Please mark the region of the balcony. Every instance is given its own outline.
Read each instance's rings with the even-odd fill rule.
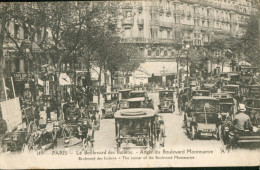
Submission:
[[[150,20],[150,26],[159,26],[159,21],[157,20]]]
[[[207,32],[214,32],[214,28],[212,27],[208,27],[207,30]]]
[[[214,20],[216,18],[212,15],[207,15],[207,19],[210,20]]]
[[[156,44],[156,43],[159,44],[157,43],[164,44],[170,44],[174,43],[174,40],[173,39],[165,38],[149,38],[137,37],[134,37],[130,38],[126,38],[122,39],[122,42],[127,43],[141,43]]]
[[[137,5],[137,8],[140,13],[143,9],[142,4],[140,1]]]
[[[179,23],[174,23],[172,24],[174,28],[181,28],[181,24]]]
[[[204,26],[202,26],[201,29],[203,31],[207,31],[208,27]]]
[[[158,6],[150,6],[150,11],[158,11],[159,10]]]
[[[133,26],[134,21],[132,17],[130,17],[122,19],[122,26]]]
[[[196,18],[194,17],[199,18],[200,16],[200,14],[198,13],[193,13],[193,17]]]
[[[140,18],[137,20],[137,23],[139,28],[143,28],[144,23],[144,19]]]
[[[122,8],[125,9],[133,9],[133,6],[129,3],[127,3],[123,5]]]
[[[173,14],[178,15],[182,15],[183,14],[183,10],[173,10]]]
[[[173,23],[171,22],[166,22],[160,21],[159,24],[160,27],[171,28],[173,27]]]
[[[194,28],[194,26],[192,25],[183,24],[182,27],[182,29],[186,30],[190,30],[191,32]]]
[[[214,32],[218,34],[224,33],[222,29],[220,28],[214,28]]]

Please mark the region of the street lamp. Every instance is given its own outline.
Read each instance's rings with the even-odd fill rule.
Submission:
[[[188,80],[187,85],[189,82],[189,56],[188,58],[189,53],[188,55],[190,46],[189,44],[185,44],[187,45],[185,46],[187,51],[187,82]]]

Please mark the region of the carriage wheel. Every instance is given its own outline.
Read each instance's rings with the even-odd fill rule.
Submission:
[[[190,133],[191,137],[190,135],[192,141],[193,140],[195,139],[195,128],[192,124],[191,129],[191,135]]]

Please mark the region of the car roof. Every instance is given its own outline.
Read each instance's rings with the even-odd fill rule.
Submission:
[[[221,86],[224,87],[239,87],[239,85],[232,84],[228,84],[228,85]]]
[[[249,100],[260,101],[260,98],[248,98],[245,100]]]
[[[159,90],[159,92],[175,92],[172,90]]]
[[[140,101],[145,101],[145,97],[136,97],[138,98],[133,98],[127,99],[125,100],[129,102]]]
[[[123,89],[119,90],[119,92],[130,91],[132,91],[132,89]]]
[[[205,100],[203,99],[208,100],[219,100],[209,96],[193,96],[193,98],[191,99],[198,100]]]
[[[140,90],[134,90],[129,93],[144,93],[146,91]]]
[[[203,91],[210,92],[210,90],[205,90],[201,89],[203,90],[193,90],[193,92],[196,91],[194,92],[199,91]]]
[[[106,94],[118,94],[118,92],[106,92],[108,93],[103,93]]]
[[[121,118],[132,119],[143,118],[154,117],[152,116],[156,115],[156,111],[152,109],[148,108],[134,108],[130,109],[124,109],[117,111],[114,115],[115,118]]]

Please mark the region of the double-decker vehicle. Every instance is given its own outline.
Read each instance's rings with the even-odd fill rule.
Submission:
[[[105,118],[112,118],[114,117],[114,113],[117,111],[118,107],[118,93],[116,92],[109,92],[104,94],[104,109],[102,109],[103,114]]]
[[[194,140],[196,137],[201,136],[212,136],[216,135],[219,140],[220,138],[221,132],[221,128],[219,116],[220,109],[219,100],[212,97],[200,96],[195,96],[190,100],[191,104],[186,113],[185,112],[184,120],[186,128],[187,131],[190,136],[191,140]]]
[[[160,105],[159,103],[158,107],[161,113],[162,112],[172,112],[172,114],[175,110],[174,97],[174,91],[172,90],[161,90],[159,91],[159,95]]]
[[[152,109],[143,109],[145,108],[140,109],[136,108],[137,109],[125,109],[117,111],[114,116],[115,118],[115,126],[116,136],[117,148],[120,149],[141,148],[142,149],[148,148],[149,149],[155,147],[156,143],[156,112]],[[162,138],[165,136],[161,136]]]

